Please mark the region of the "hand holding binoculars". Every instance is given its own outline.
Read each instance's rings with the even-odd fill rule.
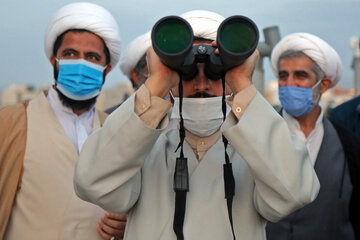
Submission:
[[[207,77],[212,80],[217,80],[224,77],[225,73],[230,69],[243,63],[256,49],[259,38],[259,34],[258,29],[254,22],[248,18],[243,16],[236,15],[225,19],[220,25],[217,31],[217,47],[219,50],[219,54],[215,53],[216,47],[205,44],[194,45],[194,36],[192,28],[186,20],[177,16],[168,16],[161,19],[154,25],[151,35],[152,43],[155,52],[164,64],[178,73],[183,81],[190,81],[197,75],[197,63],[205,63],[204,71]]]

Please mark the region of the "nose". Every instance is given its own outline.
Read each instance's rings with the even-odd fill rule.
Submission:
[[[204,72],[204,67],[202,63],[201,66],[198,66],[198,73],[195,78],[194,81],[194,89],[197,91],[202,92],[200,91],[205,91],[209,90],[209,89],[211,85],[211,80],[207,78]]]
[[[297,86],[294,76],[291,74],[289,74],[286,79],[287,80],[283,81],[283,86],[290,86],[294,87],[292,86]]]

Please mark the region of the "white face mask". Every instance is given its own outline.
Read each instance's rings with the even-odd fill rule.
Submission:
[[[221,125],[223,121],[222,104],[222,97],[211,97],[209,98],[183,98],[182,113],[184,121],[184,125],[185,129],[198,136],[202,137],[206,137],[211,135],[217,131]],[[180,120],[179,109],[179,98],[176,97],[174,105],[172,110],[171,119],[175,119]],[[226,116],[229,112],[231,107],[227,106]]]

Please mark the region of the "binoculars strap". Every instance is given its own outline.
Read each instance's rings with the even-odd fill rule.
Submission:
[[[184,240],[183,229],[184,220],[186,208],[186,195],[189,190],[189,179],[187,163],[187,158],[184,157],[183,149],[183,145],[185,138],[185,132],[184,123],[182,115],[182,107],[183,93],[182,80],[180,77],[179,88],[179,104],[180,126],[179,133],[180,137],[180,141],[178,146],[175,152],[180,148],[180,157],[176,158],[176,162],[174,176],[174,183],[173,187],[175,192],[175,209],[173,225],[173,229],[175,233],[178,240]],[[235,182],[232,169],[232,165],[230,162],[229,157],[227,153],[227,149],[228,141],[224,135],[222,135],[222,139],[224,144],[225,154],[225,163],[223,166],[225,197],[227,201],[228,216],[231,226],[233,237],[234,240],[236,239],[233,226],[232,209],[232,205],[233,197],[235,194]],[[222,82],[223,87],[222,106],[223,118],[225,121],[226,115],[225,88],[225,79],[223,75]]]
[[[186,206],[186,195],[189,190],[189,179],[187,163],[187,158],[184,157],[183,149],[183,145],[185,138],[185,132],[184,123],[182,115],[183,90],[182,80],[180,76],[179,89],[179,104],[180,126],[179,131],[180,141],[178,146],[175,152],[180,148],[180,157],[176,159],[175,171],[174,174],[174,186],[173,186],[175,193],[175,209],[173,225],[173,229],[177,237],[177,240],[184,240],[183,230],[183,226],[185,214]]]
[[[186,196],[187,192],[183,191],[178,191],[177,193],[176,191],[175,202],[175,212],[174,216],[173,229],[176,235],[177,239],[178,240],[184,240],[183,229],[184,218],[185,214],[186,202]]]
[[[228,141],[224,135],[222,135],[222,139],[224,144],[225,162],[223,166],[223,170],[225,195],[227,202],[228,215],[231,226],[233,237],[234,240],[236,240],[236,239],[233,226],[232,209],[232,205],[233,197],[235,194],[235,182],[233,173],[232,169],[232,165],[230,162],[229,155],[228,157],[227,151]],[[222,97],[222,105],[223,119],[225,122],[226,115],[226,111],[225,90],[225,74],[223,74],[222,79],[222,86],[223,90]]]

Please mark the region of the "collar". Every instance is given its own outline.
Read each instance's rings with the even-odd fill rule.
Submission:
[[[219,130],[212,134],[212,135],[205,137],[200,137],[186,130],[186,136],[185,138],[188,143],[193,149],[197,149],[197,151],[206,151],[212,147],[218,140],[221,136],[221,133],[220,128]]]
[[[282,109],[282,113],[283,117],[287,123],[291,133],[295,133],[295,131],[301,131],[300,125],[296,119],[297,118],[295,118],[287,113],[285,109]],[[324,118],[323,111],[323,110],[320,105],[320,109],[321,111],[316,121],[316,123],[314,128],[312,132],[322,126],[323,122],[323,116]],[[310,132],[310,134],[309,137],[311,134]]]

